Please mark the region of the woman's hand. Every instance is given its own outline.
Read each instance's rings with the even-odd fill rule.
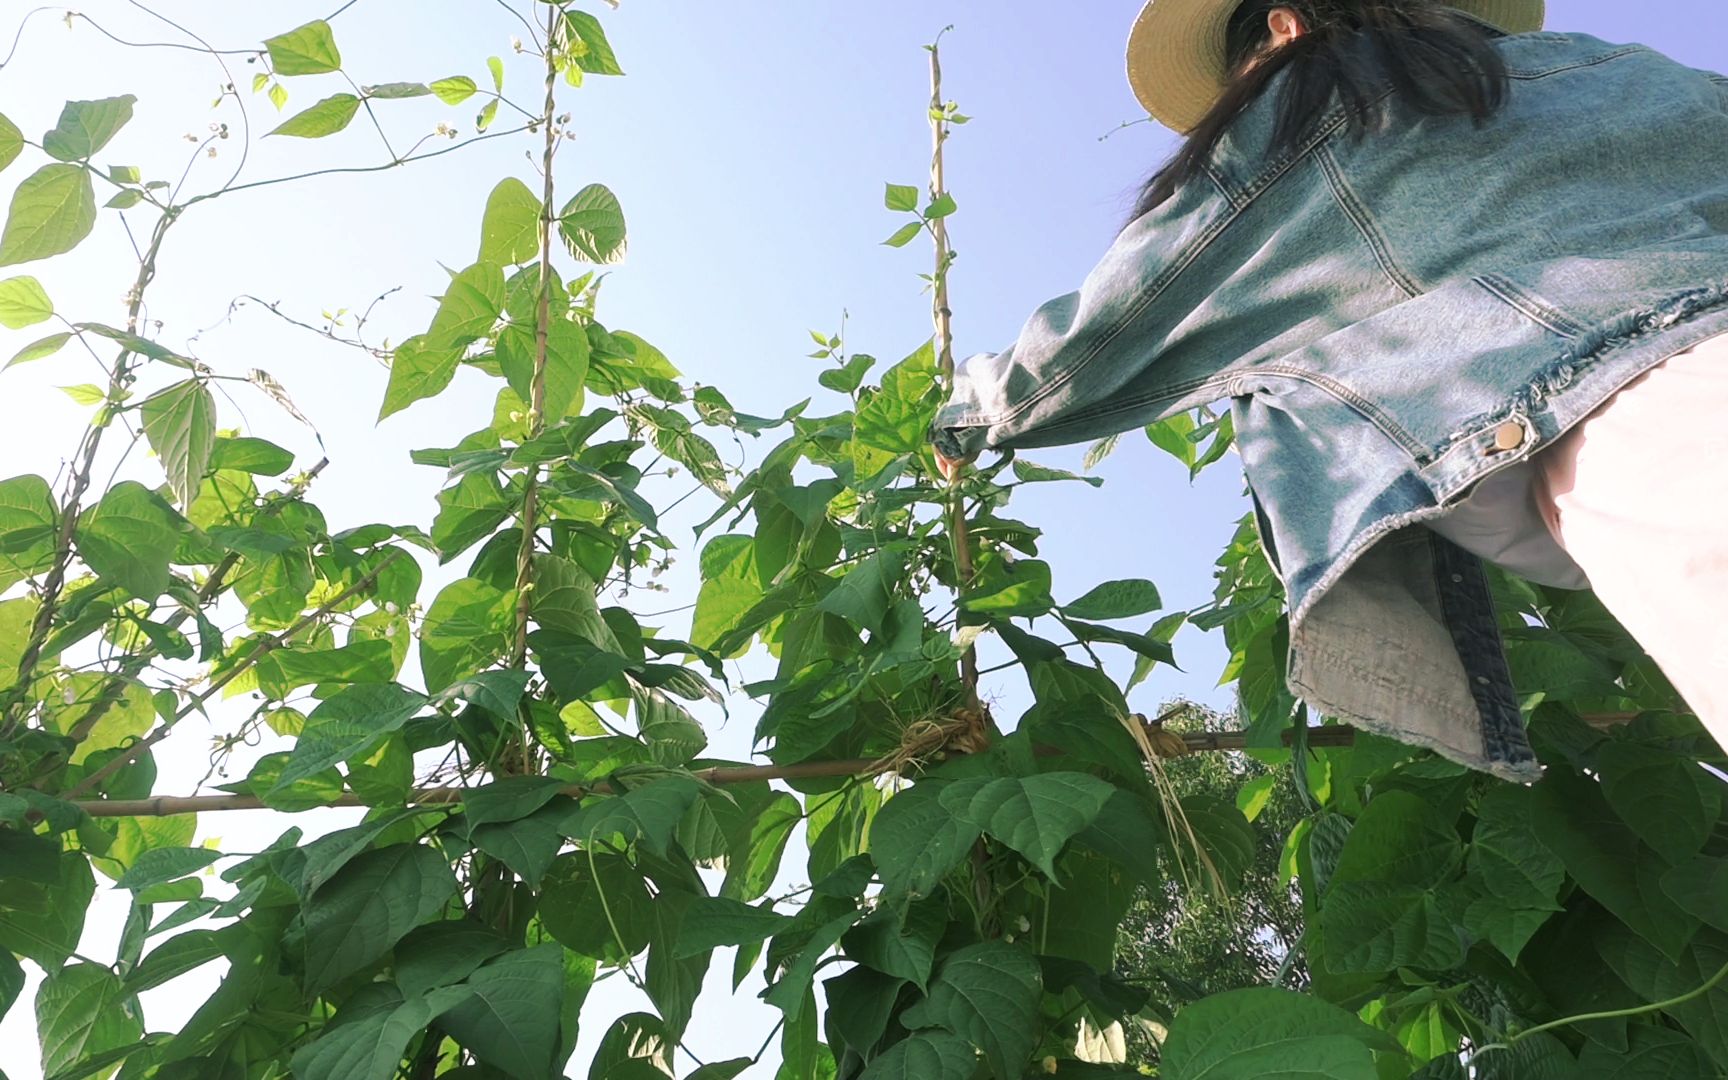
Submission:
[[[966,467],[976,460],[977,454],[958,459],[948,458],[939,451],[933,451],[939,472],[950,483],[956,482]]]

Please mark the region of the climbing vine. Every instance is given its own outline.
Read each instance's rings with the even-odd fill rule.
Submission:
[[[68,101],[54,129],[33,137],[0,116],[0,167],[17,179],[0,240],[0,267],[65,256],[100,228],[132,235],[137,266],[116,325],[58,307],[28,272],[0,280],[0,324],[45,330],[8,363],[96,364],[105,382],[69,389],[91,412],[60,476],[0,479],[0,1012],[19,1007],[29,964],[44,1076],[335,1080],[460,1077],[720,1080],[759,1073],[775,1048],[781,1080],[1153,1075],[1188,1078],[1719,1077],[1728,1066],[1728,848],[1717,750],[1654,667],[1591,596],[1496,580],[1514,670],[1546,777],[1515,787],[1308,715],[1284,689],[1287,613],[1249,519],[1219,561],[1215,603],[1169,613],[1149,580],[1108,581],[1065,603],[1035,526],[1010,516],[1020,486],[1100,482],[1007,454],[945,479],[925,439],[954,372],[945,147],[967,118],[943,91],[939,41],[930,45],[930,183],[884,187],[893,249],[929,239],[932,327],[909,324],[886,366],[838,333],[818,333],[811,396],[771,417],[738,412],[719,387],[691,383],[643,332],[607,325],[601,286],[628,246],[622,196],[584,178],[565,99],[623,70],[600,12],[575,0],[521,2],[473,16],[506,20],[537,75],[520,101],[497,56],[467,74],[370,84],[340,48],[333,15],[241,49],[218,48],[180,26],[177,44],[223,73],[216,122],[188,153],[373,128],[383,155],[371,165],[258,177],[240,152],[231,171],[158,177],[121,165],[134,96]],[[520,174],[499,178],[482,206],[448,209],[480,224],[477,253],[455,261],[422,331],[392,345],[365,339],[369,312],[319,325],[260,300],[281,333],[312,331],[385,361],[379,419],[441,394],[463,368],[491,380],[491,422],[411,455],[445,484],[420,523],[331,522],[313,500],[325,466],[231,426],[238,392],[313,426],[275,376],[164,342],[146,313],[159,265],[187,219],[251,212],[279,186],[387,171],[505,137],[531,150]],[[1222,912],[1249,875],[1301,910],[1278,971],[1255,987],[1199,987],[1159,972],[1157,939],[1121,951],[1118,933],[1138,899]],[[1189,623],[1224,635],[1242,730],[1184,729],[1181,706],[1146,719],[1127,700]],[[760,971],[780,1020],[755,1056],[704,1063],[689,1049],[715,953],[729,954],[735,984]],[[218,791],[162,791],[156,762],[195,713],[223,730],[219,757],[267,732],[278,746]],[[1231,418],[1204,409],[1152,425],[1149,439],[1196,473],[1229,454]],[[198,815],[244,808],[280,813],[283,833],[258,853],[197,845]],[[653,1006],[613,1022],[590,1061],[571,1062],[591,986],[627,979]],[[153,1026],[142,996],[208,966],[224,974],[178,1031]],[[710,758],[703,721],[749,698],[760,706],[753,761]],[[659,582],[682,541],[696,548],[701,577],[687,625],[667,626]],[[80,951],[99,878],[131,898],[112,956]],[[1218,790],[1187,792],[1175,758],[1229,749],[1260,759]],[[392,139],[392,103],[431,97],[452,111],[435,136]],[[673,472],[709,503],[691,541],[666,524]],[[305,842],[293,815],[331,806],[365,807],[360,823]],[[1272,868],[1254,824],[1274,796],[1296,802]],[[994,716],[989,690],[1016,679],[1034,705],[1021,716]],[[987,637],[1011,659],[980,673],[975,648]],[[768,677],[745,683],[728,664],[749,655]],[[433,589],[428,566],[462,570]],[[718,448],[749,445],[748,469]]]

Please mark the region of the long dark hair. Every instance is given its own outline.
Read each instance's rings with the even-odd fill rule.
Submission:
[[[1282,71],[1290,73],[1280,89],[1271,151],[1274,155],[1295,148],[1311,122],[1337,98],[1345,108],[1351,133],[1361,138],[1383,118],[1386,88],[1419,113],[1435,116],[1469,116],[1481,124],[1506,104],[1510,82],[1505,64],[1482,24],[1433,0],[1244,0],[1229,22],[1225,49],[1231,78],[1221,98],[1192,131],[1178,153],[1143,186],[1134,211],[1135,219],[1162,204],[1187,182],[1196,178],[1233,121],[1256,101]],[[1307,33],[1271,51],[1268,15],[1279,6],[1296,11]]]

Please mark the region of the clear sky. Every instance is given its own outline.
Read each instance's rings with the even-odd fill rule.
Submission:
[[[1167,132],[1146,123],[1100,138],[1139,113],[1122,73],[1121,50],[1140,0],[889,0],[844,4],[823,0],[625,0],[617,13],[596,4],[628,76],[565,92],[579,138],[559,159],[562,190],[602,180],[620,196],[630,225],[631,254],[604,287],[602,321],[643,334],[691,378],[720,386],[742,410],[771,413],[816,391],[806,329],[836,330],[846,310],[849,347],[893,361],[928,337],[927,301],[918,292],[928,251],[878,246],[897,223],[881,206],[882,182],[922,183],[928,160],[926,43],[943,28],[947,94],[975,119],[949,143],[949,181],[958,199],[953,305],[959,354],[1001,348],[1038,303],[1076,287],[1122,221],[1133,187],[1174,145]],[[429,522],[441,474],[409,464],[408,449],[449,444],[488,419],[492,391],[468,372],[443,397],[373,426],[386,375],[372,360],[279,323],[253,305],[228,318],[230,300],[250,293],[308,321],[401,286],[376,314],[370,336],[398,340],[424,327],[444,272],[473,260],[484,196],[503,174],[531,178],[527,136],[493,141],[395,174],[331,177],[223,200],[189,214],[163,258],[148,310],[164,343],[194,353],[225,375],[268,369],[318,424],[332,462],[313,495],[337,529],[375,520]],[[1226,462],[1191,486],[1180,467],[1134,437],[1100,468],[1107,486],[1050,485],[1023,490],[1014,514],[1042,527],[1061,600],[1115,577],[1151,577],[1171,609],[1198,606],[1211,595],[1211,563],[1245,508],[1239,474]],[[172,179],[213,121],[240,126],[233,104],[209,110],[222,76],[207,59],[180,51],[120,49],[80,21],[68,30],[53,12],[31,18],[16,56],[0,73],[0,110],[33,137],[52,126],[62,100],[137,93],[137,117],[101,159]],[[333,23],[355,81],[428,80],[462,72],[483,81],[488,53],[506,57],[509,88],[531,99],[532,63],[511,53],[512,18],[486,0],[360,0]],[[0,474],[56,473],[87,413],[53,388],[99,379],[93,362],[72,352],[0,375]],[[1549,24],[1614,40],[1644,41],[1696,66],[1728,69],[1728,18],[1716,0],[1554,0]],[[125,235],[110,213],[75,256],[5,271],[36,274],[69,318],[119,322],[130,276]],[[336,0],[224,3],[160,0],[157,9],[227,49],[248,46],[338,7]],[[246,174],[250,178],[382,160],[376,134],[360,121],[333,139],[255,141]],[[731,1004],[702,1006],[688,1042],[706,1061],[753,1052],[774,1021],[748,988]],[[1178,694],[1225,705],[1215,681],[1225,655],[1218,639],[1186,630],[1175,643],[1186,674],[1161,670],[1133,699],[1145,711]],[[312,438],[255,393],[235,391],[221,418],[318,459]],[[381,103],[381,118],[399,147],[443,122],[468,127],[474,110],[423,100]],[[35,980],[0,1026],[0,1068],[16,1080],[38,1077],[30,998]],[[256,850],[287,823],[266,813],[206,819],[199,830],[230,851]],[[166,42],[176,35],[123,0],[90,0],[78,8],[122,38]],[[641,1004],[616,978],[596,987],[573,1074],[580,1075],[607,1021]],[[160,789],[187,792],[207,766],[203,731],[170,740]],[[200,973],[145,996],[151,1028],[176,1026],[210,984]],[[83,951],[108,959],[124,905],[108,898],[91,921]],[[716,753],[745,758],[753,715],[739,711],[713,736]],[[197,164],[191,186],[214,183],[237,163],[237,137]],[[290,81],[290,112],[343,88],[332,76]],[[294,819],[311,834],[350,823],[351,812],[317,812]],[[0,51],[31,4],[0,2]],[[255,134],[279,119],[262,96],[250,100]],[[0,332],[0,357],[47,331]],[[156,482],[152,464],[136,454],[121,473]],[[1078,468],[1079,448],[1038,455],[1049,463]],[[0,176],[0,198],[28,172],[22,161]],[[727,963],[717,962],[709,994],[725,995]],[[687,599],[693,551],[672,581]],[[252,71],[240,61],[233,74],[244,89]]]

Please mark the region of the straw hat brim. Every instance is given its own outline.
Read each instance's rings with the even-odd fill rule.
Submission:
[[[1190,132],[1208,112],[1225,88],[1227,75],[1225,49],[1227,24],[1239,5],[1238,0],[1149,0],[1140,14],[1130,36],[1127,61],[1129,79],[1136,96],[1154,119],[1180,133]],[[1454,0],[1450,5],[1510,34],[1541,30],[1545,19],[1545,0]]]

